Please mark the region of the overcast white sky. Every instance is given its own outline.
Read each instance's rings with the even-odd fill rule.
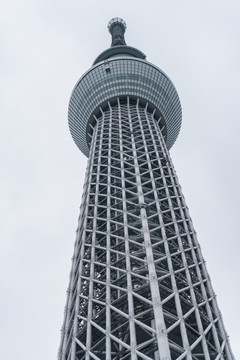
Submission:
[[[1,201],[0,306],[0,358],[6,360],[49,360],[56,359],[59,343],[69,274],[85,169],[87,161],[72,141],[67,124],[67,111],[69,98],[73,87],[82,73],[88,69],[98,54],[109,46],[111,40],[106,28],[108,22],[112,17],[121,16],[127,23],[126,39],[128,44],[137,47],[147,55],[147,59],[157,65],[169,75],[178,90],[183,110],[183,125],[178,139],[171,153],[207,264],[236,360],[240,359],[239,323],[240,319],[240,253],[239,230],[240,178],[239,159],[240,101],[239,97],[240,67],[240,3],[236,0],[155,0],[88,1],[72,0],[2,0],[0,16],[2,28],[0,34],[1,51],[0,64],[1,79],[0,86],[1,123],[0,128],[1,171],[0,184]]]

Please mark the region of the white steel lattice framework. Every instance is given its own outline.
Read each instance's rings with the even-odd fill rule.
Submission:
[[[115,360],[119,359],[200,360],[234,360],[216,300],[186,204],[166,145],[167,134],[160,109],[154,108],[153,104],[138,97],[125,95],[113,98],[98,107],[98,114],[93,114],[96,126],[92,126],[90,152],[75,246],[59,354],[59,360]]]

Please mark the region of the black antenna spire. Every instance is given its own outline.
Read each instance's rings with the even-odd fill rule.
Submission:
[[[108,24],[108,29],[112,36],[112,42],[111,46],[123,45],[127,45],[126,44],[124,37],[124,34],[126,30],[127,27],[125,21],[122,19],[117,17],[112,19],[111,19]]]

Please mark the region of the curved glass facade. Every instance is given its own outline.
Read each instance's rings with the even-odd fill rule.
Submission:
[[[89,151],[86,136],[86,130],[88,122],[93,112],[105,101],[111,98],[122,96],[130,96],[143,98],[147,101],[151,102],[161,113],[166,126],[166,134],[167,132],[166,143],[169,150],[177,138],[180,129],[182,116],[180,100],[174,86],[169,78],[157,67],[144,60],[129,58],[125,58],[113,58],[100,63],[91,68],[88,72],[84,74],[75,87],[70,100],[69,109],[69,125],[72,136],[79,149],[88,157]]]

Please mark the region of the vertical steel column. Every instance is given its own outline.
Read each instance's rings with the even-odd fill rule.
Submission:
[[[126,263],[127,279],[127,289],[128,297],[129,315],[130,341],[131,350],[132,356],[132,360],[137,360],[136,349],[136,335],[134,323],[133,318],[134,320],[134,306],[132,293],[133,289],[131,275],[131,270],[130,251],[128,239],[129,237],[128,233],[128,229],[127,222],[128,224],[127,215],[126,196],[124,176],[124,161],[123,140],[123,136],[121,122],[121,105],[118,97],[119,119],[119,133],[120,149],[119,147],[120,152],[121,172],[122,197],[123,209],[124,232],[125,244]]]
[[[155,269],[151,243],[150,233],[150,229],[149,229],[146,211],[145,204],[144,192],[142,186],[142,181],[139,168],[138,159],[135,143],[134,134],[134,125],[132,121],[132,117],[129,104],[129,97],[128,100],[128,113],[130,126],[132,146],[133,151],[134,163],[136,177],[136,181],[138,193],[138,199],[139,203],[142,226],[143,236],[145,247],[147,264],[148,268],[150,284],[151,296],[153,302],[154,320],[154,324],[156,328],[156,336],[158,344],[158,352],[160,360],[171,360],[165,324],[163,315],[162,304],[159,289],[156,271]],[[139,108],[138,104],[139,102],[138,100],[136,106],[140,129],[141,127],[141,117],[139,113]],[[145,134],[141,132],[141,139],[144,145]],[[145,150],[147,155],[146,147]]]

